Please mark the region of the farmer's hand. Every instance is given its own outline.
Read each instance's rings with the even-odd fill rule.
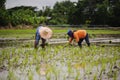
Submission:
[[[71,45],[73,44],[69,43],[70,46],[73,46]]]

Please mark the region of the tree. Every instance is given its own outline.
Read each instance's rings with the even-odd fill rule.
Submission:
[[[7,11],[4,9],[0,9],[0,26],[4,26],[8,25],[9,21],[9,18],[8,11]]]
[[[69,1],[69,0],[68,1],[56,2],[56,3],[53,8],[52,17],[51,15],[52,19],[50,21],[51,24],[68,24],[69,23],[68,20],[69,15],[74,5],[74,3]]]
[[[93,16],[94,19],[93,24],[102,25],[106,25],[108,22],[108,15],[109,17],[108,10],[107,11],[109,4],[108,0],[104,0],[103,2],[99,3],[96,4],[96,8],[94,9],[96,9],[94,13],[94,18]]]
[[[5,9],[5,4],[6,0],[0,0],[0,9]]]
[[[120,12],[120,0],[110,0],[109,5],[110,3],[109,8],[109,20],[108,24],[111,26],[120,26],[120,14],[119,16]]]
[[[50,7],[46,6],[43,12],[42,16],[51,16],[52,10],[51,11]]]
[[[5,4],[6,0],[0,0],[0,26],[4,26],[7,25],[8,21],[8,19],[7,12],[5,8]]]
[[[82,11],[84,10],[83,1],[79,0],[78,3],[73,7],[75,7],[71,14],[70,13],[69,20],[70,24],[79,24],[83,23],[84,19],[84,17]]]
[[[69,24],[78,24],[76,25],[84,24],[87,22],[85,21],[91,20],[93,16],[95,7],[96,5],[96,0],[78,0],[78,2],[74,9],[72,14],[69,16],[71,16],[69,20],[70,21],[72,22]]]

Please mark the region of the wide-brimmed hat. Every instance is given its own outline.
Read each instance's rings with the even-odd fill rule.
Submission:
[[[52,37],[52,30],[48,27],[41,27],[39,31],[40,32],[40,36],[45,39],[48,39]]]

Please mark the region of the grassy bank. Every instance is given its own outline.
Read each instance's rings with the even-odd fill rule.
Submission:
[[[35,33],[36,29],[23,29],[25,30],[21,29],[7,29],[5,30],[0,30],[0,38],[32,38],[30,39],[34,38]],[[87,32],[90,34],[116,34],[114,35],[120,34],[120,31],[119,30],[105,29],[87,29]],[[59,27],[55,28],[56,27],[50,29],[54,30],[53,31],[53,33],[54,35],[59,34],[63,34],[63,35],[67,33],[68,29],[71,29],[71,28],[57,28]],[[80,28],[72,28],[73,29],[71,30],[76,30]]]

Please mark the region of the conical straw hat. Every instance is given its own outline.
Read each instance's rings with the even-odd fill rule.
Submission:
[[[40,36],[45,39],[48,39],[52,37],[52,30],[50,28],[46,27],[41,27],[39,31],[40,32]]]

